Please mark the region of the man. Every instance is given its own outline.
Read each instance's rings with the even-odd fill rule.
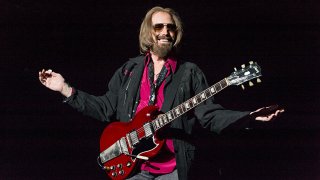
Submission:
[[[180,43],[183,31],[180,19],[176,12],[169,8],[153,7],[146,15],[141,25],[139,38],[140,44],[140,48],[142,55],[131,59],[118,69],[110,81],[107,92],[101,96],[94,96],[69,86],[61,75],[50,70],[42,70],[39,74],[39,79],[41,83],[50,89],[59,92],[66,97],[65,102],[71,106],[84,114],[103,121],[110,122],[117,120],[124,122],[129,122],[140,110],[149,105],[157,105],[162,112],[166,112],[194,96],[208,87],[206,80],[202,72],[195,64],[177,59],[176,50]],[[215,103],[213,97],[197,106],[194,110],[179,117],[166,128],[162,134],[166,141],[159,154],[141,164],[139,171],[129,179],[187,179],[189,170],[193,159],[195,147],[189,142],[189,138],[192,134],[194,126],[198,122],[205,128],[207,128],[214,132],[219,133],[228,126],[237,122],[244,121],[252,119],[260,121],[270,121],[284,111],[283,109],[275,109],[261,108],[253,112],[244,112],[227,110]]]

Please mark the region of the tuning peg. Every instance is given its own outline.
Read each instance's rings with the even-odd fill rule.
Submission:
[[[234,67],[234,71],[237,71],[237,69],[238,68]]]
[[[250,66],[252,63],[253,65],[253,61],[249,61]]]
[[[245,68],[245,64],[243,64],[240,66],[244,69]]]
[[[241,87],[244,91],[245,89],[245,87],[242,83]]]
[[[252,81],[249,81],[249,86],[253,86],[254,85]]]
[[[261,83],[262,82],[261,79],[257,78],[257,83]]]

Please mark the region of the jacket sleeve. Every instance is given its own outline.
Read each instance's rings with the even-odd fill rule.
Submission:
[[[98,120],[110,122],[113,119],[115,119],[115,115],[117,107],[118,97],[118,96],[122,81],[122,68],[121,68],[116,71],[116,72],[111,79],[108,85],[108,90],[104,95],[100,96],[95,96],[87,93],[80,90],[75,90],[75,93],[66,100],[65,102],[71,106],[71,107],[84,114]]]
[[[228,110],[223,107],[219,104],[215,103],[213,96],[195,108],[195,115],[201,125],[202,126],[209,129],[214,132],[219,133],[224,129],[230,125],[236,122],[238,123],[236,124],[242,124],[244,127],[246,123],[242,122],[240,123],[236,121],[247,121],[245,117],[251,112],[247,111],[245,112],[241,111],[238,111]],[[204,74],[203,73],[197,66],[193,74],[193,91],[197,94],[206,89],[209,87]]]

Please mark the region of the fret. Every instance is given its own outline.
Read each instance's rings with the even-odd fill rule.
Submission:
[[[222,83],[220,83],[222,87],[222,89],[226,87],[227,87],[228,84],[227,83],[225,79],[224,79],[220,81]]]
[[[186,110],[183,105],[184,104],[180,104],[179,107],[181,114],[183,114]]]
[[[197,95],[196,96],[197,101],[196,99],[197,103],[198,104],[202,102],[201,99],[200,94],[199,94]]]
[[[210,87],[210,92],[213,94],[216,92],[214,85]]]
[[[200,96],[201,100],[202,100],[206,99],[206,95],[204,91],[203,94],[202,92]]]
[[[207,98],[211,97],[211,94],[209,89],[206,89],[205,92]]]
[[[161,127],[163,126],[163,124],[162,117],[159,117],[158,120]]]
[[[156,129],[159,129],[160,127],[159,123],[157,119],[154,120],[156,125]]]
[[[174,109],[176,113],[176,114],[178,117],[181,113],[179,107],[178,107]]]
[[[197,105],[198,101],[197,103],[197,97],[196,96],[192,98],[192,103],[193,101],[194,106]]]
[[[152,126],[154,130],[157,130],[156,126],[155,121],[151,121]]]
[[[217,83],[214,85],[217,92],[218,92],[222,89],[220,83]]]
[[[168,122],[166,114],[163,114],[162,117],[165,124],[169,123]]]
[[[167,116],[170,122],[173,118],[170,110],[167,114]]]
[[[182,114],[186,111],[184,106],[185,105],[181,104],[178,106],[181,113]]]
[[[219,89],[216,90],[219,91],[223,89],[228,86],[228,85],[225,79],[222,80],[215,84],[219,85]]]
[[[177,116],[175,113],[174,109],[170,111],[172,116],[172,119],[175,119]]]
[[[190,104],[188,100],[187,102],[184,103],[184,106],[186,110],[190,108]]]
[[[190,106],[190,108],[193,108],[194,106],[194,102],[193,104],[192,99],[190,99],[186,102],[188,102]]]

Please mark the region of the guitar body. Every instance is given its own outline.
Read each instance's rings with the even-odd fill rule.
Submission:
[[[108,125],[104,130],[101,136],[100,141],[100,151],[101,153],[109,148],[110,149],[121,139],[126,143],[128,153],[120,153],[103,164],[105,170],[108,176],[112,179],[124,179],[130,176],[134,171],[137,166],[141,161],[140,157],[144,157],[151,158],[158,154],[165,140],[158,138],[156,134],[147,137],[143,127],[146,123],[150,122],[157,117],[160,113],[156,106],[148,106],[139,111],[135,116],[132,121],[126,123],[122,122],[114,122]],[[134,135],[137,135],[139,142],[137,143],[134,142],[131,137],[137,137]],[[111,150],[112,151],[107,153],[112,154],[114,150]],[[133,136],[129,135],[133,133]]]

